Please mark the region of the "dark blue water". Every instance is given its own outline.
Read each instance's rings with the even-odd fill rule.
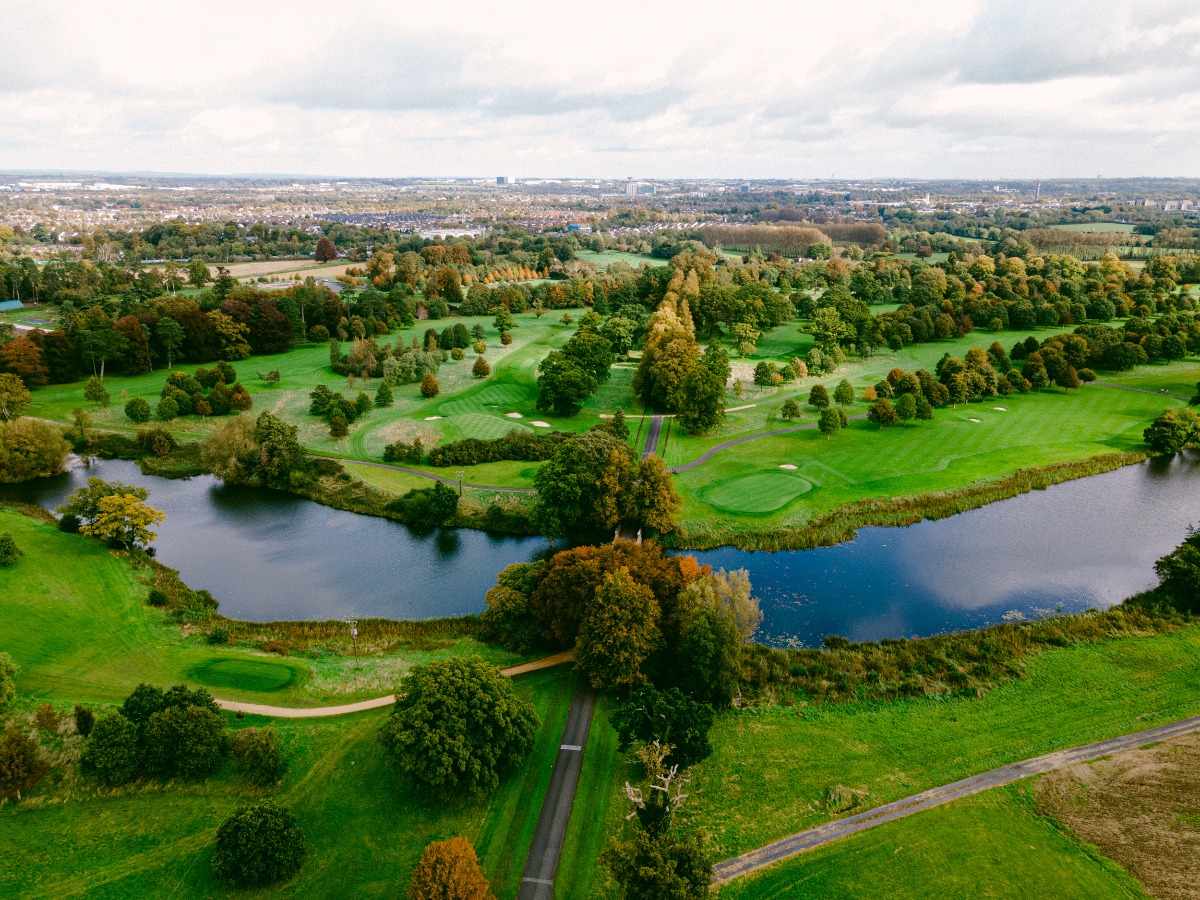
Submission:
[[[946,519],[904,528],[864,528],[854,541],[824,549],[770,553],[722,549],[695,554],[715,568],[747,568],[765,614],[759,638],[772,644],[818,645],[825,635],[838,634],[857,640],[918,636],[1095,607],[1104,608],[1154,584],[1153,562],[1185,538],[1189,524],[1200,523],[1200,459],[1182,456],[1173,461],[1147,463],[1037,491]],[[211,590],[226,616],[256,621],[373,616],[416,619],[479,612],[498,572],[509,563],[533,560],[550,546],[544,539],[496,537],[470,530],[442,530],[422,535],[391,521],[347,513],[280,493],[225,486],[209,475],[180,482],[144,476],[133,462],[98,461],[60,477],[19,486],[0,486],[0,497],[54,507],[90,475],[142,485],[151,491],[150,503],[168,513],[155,545],[161,562],[178,569],[189,586]]]

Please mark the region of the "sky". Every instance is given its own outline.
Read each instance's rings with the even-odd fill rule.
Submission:
[[[808,0],[548,2],[540,0],[433,3],[389,0],[212,0],[203,4],[132,0],[0,0],[5,35],[0,56],[0,170],[146,171],[224,174],[275,173],[353,177],[468,176],[651,178],[1019,178],[1165,176],[1200,177],[1200,4],[1192,0],[851,0],[818,4]]]

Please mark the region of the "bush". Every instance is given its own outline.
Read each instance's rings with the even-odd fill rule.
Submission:
[[[11,566],[23,555],[23,551],[17,545],[11,533],[5,532],[0,534],[0,566],[7,567]]]
[[[540,433],[517,429],[513,429],[507,434],[499,439],[485,440],[470,438],[448,443],[430,450],[428,458],[429,464],[436,467],[462,466],[509,460],[537,462],[548,460],[559,445],[573,437],[570,433],[554,431]]]
[[[164,429],[157,427],[138,431],[136,438],[136,444],[140,452],[161,458],[166,456],[178,449],[178,441],[172,434]]]
[[[460,361],[464,358],[465,354],[463,348],[459,347],[455,347],[451,349],[451,355],[452,359],[456,361]]]
[[[138,761],[138,735],[136,725],[120,713],[111,713],[95,722],[80,760],[80,770],[86,774],[94,775],[103,783],[110,786],[124,784],[132,778],[136,770]]]
[[[499,669],[478,657],[456,657],[414,667],[398,688],[395,708],[379,732],[380,743],[403,777],[427,792],[444,797],[468,795],[485,796],[499,785],[501,776],[516,768],[531,750],[539,721],[533,705],[515,695],[511,682],[499,674]]]
[[[442,482],[435,482],[431,488],[413,489],[388,504],[388,508],[401,514],[407,522],[421,527],[432,528],[442,524],[456,513],[459,499],[457,491]]]
[[[139,424],[147,422],[151,416],[151,409],[149,404],[143,397],[134,397],[125,404],[124,411],[127,418],[134,422]]]
[[[71,447],[64,438],[61,427],[31,418],[24,417],[7,422],[0,422],[0,483],[15,483],[60,474]]]
[[[147,771],[154,774],[195,778],[209,774],[218,766],[226,749],[226,738],[223,719],[209,708],[190,706],[171,706],[150,716],[141,738],[141,749]]]
[[[233,757],[239,762],[248,778],[257,784],[266,784],[275,780],[282,770],[283,761],[279,738],[272,727],[264,728],[246,728],[235,733],[232,742]]]
[[[59,530],[65,533],[78,534],[83,524],[79,516],[69,513],[63,515],[58,522],[58,526]]]
[[[0,652],[0,708],[4,707],[16,697],[16,677],[19,672],[19,668],[8,653]]]
[[[0,740],[0,798],[19,800],[22,794],[29,791],[39,783],[48,770],[48,766],[41,756],[39,745],[33,737],[9,729]]]
[[[490,365],[483,356],[478,356],[472,368],[472,373],[474,377],[481,378],[487,377],[491,371]]]
[[[155,416],[159,421],[171,421],[178,417],[180,411],[179,406],[176,400],[170,397],[165,397],[160,399],[156,407]]]
[[[41,731],[52,734],[57,733],[61,718],[54,708],[48,701],[39,706],[35,712],[34,721],[36,728]]]
[[[270,800],[238,809],[218,828],[213,866],[216,876],[240,886],[266,885],[290,877],[300,869],[306,854],[305,842],[295,816],[286,808]]]
[[[76,704],[73,713],[76,731],[80,735],[86,739],[92,732],[95,722],[95,717],[93,712],[89,708]]]
[[[426,374],[423,379],[420,386],[420,392],[423,397],[427,399],[431,399],[437,396],[440,392],[440,387],[436,378],[431,374]]]
[[[228,645],[230,636],[228,629],[222,626],[218,626],[211,629],[208,634],[206,639],[208,644],[213,645]]]
[[[169,601],[169,597],[164,591],[158,588],[153,588],[148,592],[147,601],[151,606],[160,607],[168,606]]]

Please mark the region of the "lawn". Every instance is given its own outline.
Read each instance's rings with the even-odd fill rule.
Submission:
[[[1061,230],[1085,233],[1121,233],[1132,234],[1135,225],[1125,223],[1105,222],[1093,222],[1091,223],[1079,223],[1054,225],[1049,227]]]
[[[279,720],[274,725],[285,747],[288,768],[280,786],[264,791],[294,809],[306,836],[310,855],[298,877],[277,888],[254,892],[254,896],[325,897],[339,895],[390,897],[405,895],[408,878],[427,842],[463,834],[475,844],[498,896],[514,896],[551,771],[574,682],[572,671],[560,667],[517,679],[516,692],[533,702],[542,721],[534,751],[488,800],[434,804],[398,782],[374,739],[387,710],[325,720]],[[59,786],[42,788],[22,805],[0,807],[0,895],[30,897],[209,897],[227,894],[211,875],[212,845],[218,825],[235,807],[265,792],[251,786],[228,764],[206,783],[136,784],[116,790],[100,790],[73,777]],[[252,716],[231,725],[266,724]]]
[[[1040,900],[1047,897],[1095,900],[1146,896],[1137,882],[1112,862],[1080,844],[1050,821],[1036,814],[1026,786],[1008,786],[886,824],[772,866],[759,875],[735,881],[719,889],[720,900],[776,900],[780,898],[841,898],[886,897],[898,900],[960,897]]]
[[[1,646],[22,668],[17,687],[23,695],[63,704],[118,701],[140,682],[167,684],[185,682],[206,686],[219,697],[290,705],[321,705],[385,694],[411,665],[446,656],[477,653],[502,666],[523,658],[469,639],[441,642],[421,650],[400,648],[384,653],[365,655],[357,671],[348,657],[315,651],[312,656],[282,657],[249,647],[209,646],[203,629],[184,629],[165,612],[146,605],[148,571],[139,571],[92,539],[68,533],[0,506],[0,532],[11,532],[25,555],[12,567],[0,568],[0,635],[4,636]]]
[[[1025,678],[996,687],[981,697],[756,708],[722,714],[713,732],[714,755],[696,767],[685,819],[709,829],[722,859],[830,820],[818,806],[823,790],[839,785],[868,792],[860,808],[869,808],[1014,761],[1155,726],[1200,713],[1200,625],[1169,633],[1104,641],[1045,652],[1029,661]]]
[[[631,268],[636,269],[643,265],[658,266],[667,265],[669,261],[653,257],[614,250],[596,251],[579,250],[575,252],[575,258],[581,261],[590,263],[601,271],[606,271],[615,262],[622,262],[628,264]]]

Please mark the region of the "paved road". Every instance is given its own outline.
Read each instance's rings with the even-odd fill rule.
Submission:
[[[214,702],[221,708],[229,711],[283,718],[311,718],[335,716],[389,706],[395,702],[395,694],[338,706],[294,708],[241,702],[214,698]],[[501,670],[502,675],[512,677],[573,661],[574,649]]]
[[[713,447],[695,460],[672,468],[668,471],[675,473],[689,470],[698,466],[707,461],[720,452],[736,445],[746,442],[763,438],[814,429],[818,427],[817,422],[744,436],[726,441]],[[863,420],[868,417],[865,414],[847,417],[850,421]]]
[[[553,886],[570,817],[589,733],[595,702],[595,692],[582,682],[572,700],[551,778],[535,829],[517,900],[553,900]]]
[[[839,839],[929,808],[1029,777],[1124,750],[1134,749],[1169,738],[1200,731],[1200,715],[1184,720],[1084,746],[1054,752],[1008,765],[795,834],[714,866],[714,883],[723,883],[754,872],[774,863]]]
[[[656,414],[651,418],[643,451],[641,455],[643,459],[657,451],[658,444],[662,429],[664,418],[662,414]]]
[[[1096,381],[1091,385],[1109,388],[1136,392],[1188,401],[1191,397],[1183,395],[1143,388],[1106,382]]]

